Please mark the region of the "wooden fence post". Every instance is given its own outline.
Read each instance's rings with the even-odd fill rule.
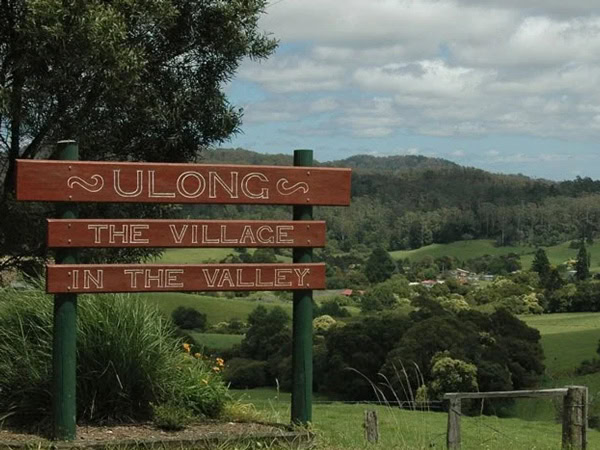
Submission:
[[[564,398],[563,407],[562,449],[587,449],[587,435],[588,405],[588,388],[585,386],[567,386],[567,394]]]
[[[376,410],[364,410],[364,419],[365,437],[368,443],[377,443],[379,438],[378,422]]]
[[[457,450],[461,448],[461,428],[460,424],[461,414],[461,397],[450,397],[449,402],[447,434],[447,448],[450,450]]]

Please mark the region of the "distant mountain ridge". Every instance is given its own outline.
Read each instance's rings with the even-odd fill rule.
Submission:
[[[428,157],[420,155],[401,155],[379,156],[361,154],[349,157],[345,159],[324,163],[325,166],[344,167],[362,169],[388,170],[395,171],[422,169],[436,169],[459,168],[459,164],[440,158]]]
[[[425,245],[473,239],[494,239],[500,245],[550,246],[574,239],[592,240],[600,237],[600,180],[577,177],[573,180],[558,182],[533,178],[518,174],[508,175],[460,165],[443,159],[416,155],[376,156],[372,155],[356,155],[348,158],[314,165],[353,168],[350,208],[319,208],[319,216],[327,221],[327,236],[330,247],[346,251],[361,245],[369,247],[382,246],[389,251],[415,249]],[[220,164],[293,165],[293,152],[283,154],[263,154],[239,148],[208,150],[201,154],[202,162]],[[217,209],[194,205],[194,211],[189,211],[189,216],[210,217],[215,214],[228,214],[227,218],[277,219],[290,216],[285,207],[259,208],[241,207]]]
[[[428,169],[457,169],[461,166],[453,162],[440,158],[436,158],[419,155],[402,155],[380,156],[361,154],[342,159],[329,162],[323,162],[315,161],[315,165],[331,167],[344,167],[358,169],[397,171]],[[203,162],[215,162],[235,164],[280,165],[293,165],[293,154],[265,154],[239,148],[219,148],[203,152],[201,156]]]

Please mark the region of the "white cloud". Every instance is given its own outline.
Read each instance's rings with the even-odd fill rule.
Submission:
[[[292,56],[288,57],[274,57],[261,64],[247,63],[240,69],[239,77],[261,84],[267,89],[273,92],[280,93],[335,90],[342,88],[342,81],[343,69],[338,65],[319,62],[306,58]]]
[[[322,134],[328,125],[332,133],[369,138],[388,137],[399,131],[436,136],[478,136],[496,134],[512,134],[564,138],[600,138],[600,2],[592,0],[288,0],[269,7],[261,25],[281,40],[282,44],[297,44],[281,51],[262,64],[247,62],[240,70],[239,77],[259,84],[266,92],[267,101],[247,107],[246,122],[295,120],[325,113],[333,116],[317,127]],[[301,98],[304,93],[310,93],[312,100]]]

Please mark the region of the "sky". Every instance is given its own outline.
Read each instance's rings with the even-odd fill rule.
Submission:
[[[279,40],[277,52],[265,61],[244,61],[226,91],[231,103],[245,110],[241,132],[223,146],[240,147],[264,153],[291,153],[296,148],[312,148],[317,161],[340,160],[356,154],[387,155],[420,155],[444,158],[462,165],[503,173],[521,173],[532,177],[562,180],[579,176],[600,179],[600,0],[272,0],[260,22],[261,28]]]

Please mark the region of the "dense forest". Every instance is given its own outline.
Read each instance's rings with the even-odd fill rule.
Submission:
[[[380,157],[361,155],[317,165],[353,168],[352,187],[352,205],[348,208],[316,208],[315,217],[327,220],[329,248],[345,251],[360,244],[370,247],[382,246],[387,250],[415,249],[427,244],[482,238],[496,240],[498,245],[527,244],[533,246],[549,246],[572,239],[591,241],[600,229],[600,181],[579,177],[571,181],[556,182],[517,175],[494,174],[476,168],[462,167],[442,159],[411,155]],[[233,218],[237,217],[288,218],[290,213],[285,207],[267,208],[240,206],[228,206],[220,207],[193,206],[182,208],[182,215],[188,216]],[[203,162],[220,162],[248,164],[292,165],[292,155],[266,155],[240,149],[221,149],[204,152]]]

